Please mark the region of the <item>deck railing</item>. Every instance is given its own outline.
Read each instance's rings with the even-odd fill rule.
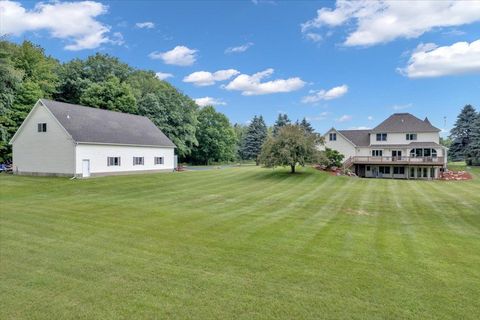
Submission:
[[[444,165],[444,157],[420,157],[398,156],[394,157],[390,156],[383,156],[379,157],[371,156],[354,156],[349,158],[344,162],[347,163],[347,161],[349,165],[354,164],[408,164],[412,165],[419,164],[423,164]]]

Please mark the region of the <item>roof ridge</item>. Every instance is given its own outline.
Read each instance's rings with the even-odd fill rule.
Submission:
[[[124,112],[112,110],[105,109],[88,106],[77,104],[67,102],[59,101],[48,99],[40,98],[41,102],[48,101],[56,103],[64,104],[65,105],[69,105],[82,108],[87,108],[100,111],[103,112],[107,112],[112,113],[138,117],[150,119],[148,117],[140,115]],[[44,104],[47,108],[48,108],[48,105]]]

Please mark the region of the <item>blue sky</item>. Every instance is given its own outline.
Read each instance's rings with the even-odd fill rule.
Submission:
[[[480,1],[454,2],[449,1],[412,3],[403,2],[333,1],[260,1],[179,1],[51,2],[28,2],[0,1],[0,31],[14,41],[30,40],[44,47],[47,53],[63,61],[100,52],[111,54],[136,67],[170,75],[166,80],[194,99],[209,97],[233,122],[245,123],[255,115],[262,114],[271,125],[279,112],[286,112],[292,120],[306,117],[320,133],[333,126],[341,129],[373,127],[393,112],[409,112],[422,118],[426,116],[438,127],[449,130],[462,106],[469,103],[480,107]]]

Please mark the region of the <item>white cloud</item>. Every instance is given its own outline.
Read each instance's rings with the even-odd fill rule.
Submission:
[[[210,97],[206,96],[208,97],[198,98],[194,99],[195,103],[201,107],[207,106],[210,105],[214,106],[217,105],[226,105],[226,104],[223,100]]]
[[[323,27],[336,27],[350,24],[353,20],[356,25],[354,29],[347,37],[344,44],[348,46],[366,46],[389,42],[399,38],[416,38],[425,33],[439,27],[454,27],[480,21],[480,1],[459,1],[453,0],[433,1],[392,1],[382,0],[378,1],[362,0],[355,1],[337,0],[336,4],[334,9],[324,7],[318,10],[315,18],[301,25],[303,33]]]
[[[310,91],[311,95],[306,96],[302,98],[302,102],[305,103],[312,103],[317,102],[323,100],[330,100],[334,99],[339,98],[344,95],[348,92],[348,86],[344,84],[345,85],[335,87],[329,90],[322,89],[318,91]]]
[[[196,53],[198,50],[189,48],[185,46],[176,46],[175,48],[169,51],[165,52],[161,52],[155,51],[149,54],[150,59],[161,59],[165,64],[183,66],[188,66],[193,65],[196,60]]]
[[[29,10],[25,9],[21,3],[12,1],[5,0],[0,2],[0,28],[1,35],[10,34],[19,36],[25,32],[47,30],[51,37],[65,40],[69,43],[63,48],[74,51],[86,49],[93,49],[107,43],[117,44],[124,42],[118,40],[118,35],[113,39],[108,38],[110,27],[96,20],[96,17],[104,14],[108,11],[108,7],[98,2],[93,1],[71,2],[48,2],[50,3],[39,2],[33,9]]]
[[[314,32],[308,32],[304,34],[305,38],[313,42],[319,42],[323,39],[322,35],[319,34]]]
[[[234,69],[227,69],[225,70],[220,70],[213,73],[205,71],[200,71],[192,73],[188,76],[184,77],[183,82],[192,83],[197,86],[209,86],[215,84],[215,82],[227,80],[236,75],[240,73],[240,72]]]
[[[323,113],[319,113],[321,114],[317,116],[307,117],[306,118],[307,121],[320,121],[325,120],[330,113],[328,112],[321,112]]]
[[[169,73],[160,72],[156,72],[156,74],[155,74],[157,78],[161,80],[165,80],[165,79],[173,77],[173,74]]]
[[[239,53],[247,51],[250,47],[254,45],[252,42],[248,42],[248,43],[238,46],[234,47],[230,47],[225,50],[225,53]]]
[[[138,22],[140,23],[136,23],[136,27],[141,28],[151,29],[155,27],[155,24],[152,22]]]
[[[437,47],[436,45],[425,46],[418,48],[411,56],[406,67],[397,69],[402,74],[411,78],[434,77],[472,73],[480,73],[480,39],[470,43],[466,42],[457,42],[450,46]]]
[[[352,120],[352,116],[348,115],[343,115],[335,121],[340,122],[345,122],[350,121]]]
[[[370,121],[372,121],[374,119],[373,116],[369,116],[366,118]]]
[[[248,96],[255,95],[260,95],[294,91],[302,88],[306,83],[298,77],[296,77],[285,79],[278,79],[261,83],[261,80],[272,75],[274,73],[274,69],[270,68],[252,75],[241,74],[224,87],[225,89],[230,90],[242,91],[242,95]]]
[[[412,103],[407,103],[409,104],[397,105],[392,106],[392,109],[396,111],[398,111],[411,108],[413,106]]]

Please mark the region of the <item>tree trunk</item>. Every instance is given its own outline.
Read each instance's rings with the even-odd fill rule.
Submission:
[[[291,173],[295,173],[295,165],[291,165]]]

